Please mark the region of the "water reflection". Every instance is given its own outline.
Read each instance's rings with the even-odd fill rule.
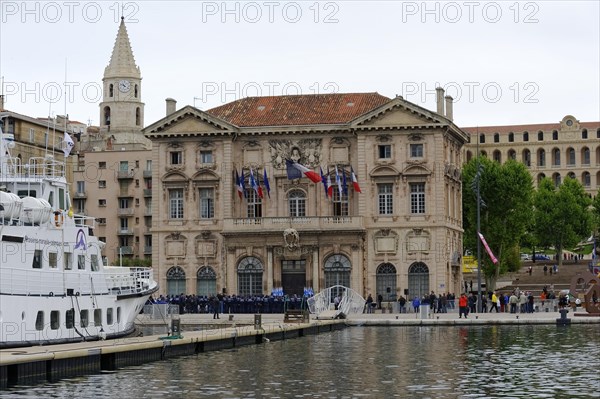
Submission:
[[[136,367],[34,387],[16,388],[1,393],[0,397],[37,398],[41,397],[80,398],[93,398],[106,395],[153,398],[203,397],[228,398],[392,398],[598,398],[600,362],[600,333],[597,326],[574,326],[566,328],[551,326],[485,326],[479,327],[356,327],[326,334],[177,358]]]

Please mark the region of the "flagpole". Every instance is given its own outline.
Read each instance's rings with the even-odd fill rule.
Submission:
[[[477,272],[478,289],[477,306],[478,313],[482,313],[482,302],[481,279],[481,261],[482,263],[481,254],[481,242],[479,238],[480,230],[480,209],[481,205],[480,188],[480,164],[479,141],[479,134],[477,128],[477,169],[476,173],[477,185],[476,189],[477,203],[477,238],[476,236],[477,244],[477,257],[478,261]]]

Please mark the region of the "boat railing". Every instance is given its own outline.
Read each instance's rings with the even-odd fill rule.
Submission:
[[[123,295],[142,293],[152,288],[156,283],[153,278],[153,273],[152,269],[148,268],[122,267],[112,266],[108,266],[104,268],[107,278],[107,286],[110,291]]]
[[[66,173],[65,163],[55,159],[50,155],[43,157],[33,157],[29,158],[29,163],[23,164],[21,159],[17,157],[3,157],[2,164],[1,176],[13,178],[26,178],[35,180],[40,179],[55,179],[64,178]]]

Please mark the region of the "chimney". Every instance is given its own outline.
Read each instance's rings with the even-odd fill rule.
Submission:
[[[4,111],[4,95],[0,95],[0,111]]]
[[[166,116],[167,116],[175,112],[176,110],[176,100],[175,100],[172,98],[168,98],[164,101],[166,101]]]
[[[437,113],[443,116],[444,114],[444,89],[440,87],[439,86],[436,90],[437,98],[436,97],[437,109]]]
[[[453,121],[453,98],[450,96],[445,96],[446,117],[448,119],[451,121]]]

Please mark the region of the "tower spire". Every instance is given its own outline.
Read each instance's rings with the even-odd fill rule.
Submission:
[[[109,64],[105,69],[104,77],[115,77],[113,76],[124,77],[141,78],[139,67],[136,65],[123,16],[122,16]]]

